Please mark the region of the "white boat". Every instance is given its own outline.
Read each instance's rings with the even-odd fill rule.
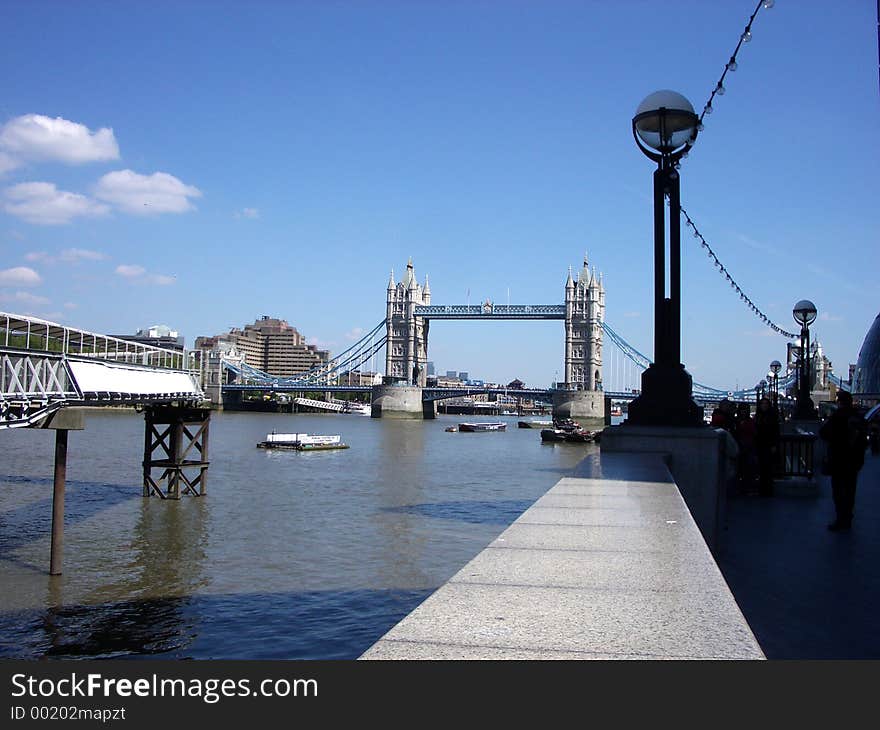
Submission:
[[[341,441],[341,435],[315,435],[303,433],[286,433],[280,434],[272,433],[267,435],[266,440],[257,444],[257,448],[272,449],[282,449],[303,451],[316,450],[345,449],[350,447]]]
[[[502,431],[506,430],[506,422],[472,422],[470,423],[459,423],[459,431],[464,432]]]
[[[372,408],[370,404],[356,403],[349,403],[344,412],[356,415],[372,416]]]

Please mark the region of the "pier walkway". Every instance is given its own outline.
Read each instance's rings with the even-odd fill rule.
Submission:
[[[764,656],[661,458],[657,455],[605,454],[584,459],[573,477],[563,478],[457,574],[364,653],[364,659],[760,659]]]

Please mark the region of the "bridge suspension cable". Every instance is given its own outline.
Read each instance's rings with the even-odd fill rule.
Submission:
[[[603,322],[603,330],[617,350],[639,368],[639,373],[651,365],[652,360],[631,345],[607,323]],[[740,389],[733,391],[719,389],[694,381],[693,384],[694,394],[706,398],[716,398],[731,397],[746,400],[754,397],[754,390],[750,388]],[[619,383],[615,383],[614,390],[623,390],[628,389],[619,387]]]

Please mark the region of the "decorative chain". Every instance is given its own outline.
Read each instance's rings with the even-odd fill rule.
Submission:
[[[694,237],[699,240],[700,244],[719,271],[726,279],[742,300],[757,317],[774,331],[790,339],[796,339],[799,335],[784,330],[769,319],[751,300],[733,278],[714,252],[685,209],[681,207],[681,213],[685,219],[686,225],[692,229]]]

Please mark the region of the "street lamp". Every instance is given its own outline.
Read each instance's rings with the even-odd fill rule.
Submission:
[[[770,364],[770,371],[772,375],[773,389],[773,406],[775,410],[778,410],[778,384],[779,372],[781,369],[781,363],[777,360],[773,360]]]
[[[634,425],[696,426],[703,424],[702,411],[692,399],[692,379],[680,361],[681,341],[680,180],[677,168],[679,159],[692,147],[697,137],[700,121],[689,101],[677,92],[665,90],[655,92],[644,99],[637,109],[632,121],[633,136],[639,149],[650,159],[658,164],[654,179],[654,361],[643,373],[641,394],[630,404],[628,422]],[[667,297],[666,229],[664,200],[667,196],[669,200],[669,262],[668,275],[669,289]]]
[[[795,418],[809,420],[818,418],[817,410],[810,397],[811,384],[810,379],[810,354],[809,325],[815,321],[817,313],[815,305],[810,300],[801,300],[794,305],[793,312],[794,320],[801,325],[801,341],[799,363],[799,380]]]

